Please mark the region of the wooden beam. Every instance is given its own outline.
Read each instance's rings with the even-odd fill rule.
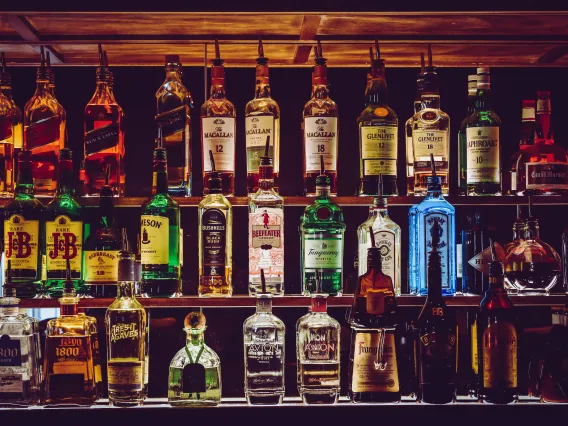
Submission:
[[[30,22],[24,16],[11,15],[7,16],[8,21],[13,28],[23,40],[31,42],[40,42],[41,40],[40,36]],[[60,64],[64,62],[63,55],[58,52],[51,45],[47,45],[43,48],[50,53],[52,64]],[[40,46],[36,45],[30,45],[38,54],[40,51]]]
[[[318,30],[322,17],[319,15],[304,15],[302,25],[300,33],[300,40],[312,40],[316,37]],[[311,45],[301,45],[296,47],[293,62],[295,64],[304,64],[308,61],[312,47]]]
[[[559,59],[568,54],[568,46],[564,45],[562,46],[556,46],[551,49],[545,53],[537,59],[537,64],[551,64],[555,62]]]

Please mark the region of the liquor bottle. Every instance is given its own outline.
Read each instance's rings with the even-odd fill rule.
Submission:
[[[124,195],[125,175],[124,159],[125,155],[124,128],[123,130],[124,112],[116,100],[111,83],[112,73],[109,68],[106,55],[99,44],[99,55],[100,65],[96,69],[96,89],[91,99],[85,107],[84,116],[84,147],[85,153],[84,160],[86,180],[86,191],[88,196],[99,196],[105,183],[107,166],[110,166],[110,182],[114,195],[120,196]]]
[[[347,319],[352,331],[350,356],[349,361],[349,396],[352,402],[399,402],[401,397],[398,371],[396,333],[398,320],[397,313],[397,307],[392,279],[382,271],[382,258],[380,250],[376,245],[374,239],[374,234],[369,230],[371,237],[371,247],[367,249],[367,272],[359,277],[354,295],[352,307],[348,314]]]
[[[330,194],[337,195],[338,130],[339,117],[337,104],[329,97],[329,92],[326,61],[322,52],[321,44],[319,40],[315,50],[315,65],[312,72],[312,98],[304,105],[302,126],[303,130],[304,164],[304,187],[306,195],[313,196],[317,193],[317,181],[320,169],[320,159],[323,155],[330,182]]]
[[[398,195],[397,180],[398,134],[398,117],[388,104],[388,96],[384,60],[380,58],[379,42],[375,42],[376,48],[376,57],[370,47],[371,70],[367,77],[367,85],[365,93],[366,100],[364,109],[357,120],[359,129],[360,165],[360,182],[359,195],[377,195],[379,176],[382,176],[383,188],[383,195],[392,196]]]
[[[443,258],[438,250],[442,228],[438,220],[434,219],[432,227],[432,239],[431,250],[429,254],[427,271],[428,279],[428,292],[426,301],[415,325],[418,339],[416,343],[416,361],[419,385],[416,399],[421,402],[433,404],[443,404],[452,403],[456,398],[457,342],[457,325],[454,313],[447,308],[442,296],[442,280],[443,270],[442,266]]]
[[[213,152],[209,150],[210,168],[207,196],[198,204],[198,237],[199,259],[199,284],[198,293],[200,297],[230,297],[233,291],[232,284],[232,226],[233,222],[232,207],[230,203],[222,194],[222,182],[221,173],[218,173]]]
[[[18,308],[19,300],[16,296],[16,288],[12,282],[11,271],[11,260],[8,260],[2,288],[3,296],[0,301],[0,407],[26,407],[39,404],[41,380],[40,367],[40,340],[38,328],[38,321],[34,318],[28,316],[25,311]]]
[[[14,129],[14,135],[13,144],[14,148],[13,157],[15,159],[14,164],[15,169],[17,166],[17,155],[22,150],[23,144],[23,116],[20,108],[13,99],[12,92],[11,75],[7,72],[6,61],[3,51],[1,54],[1,60],[2,68],[0,74],[0,91],[8,100],[12,105],[12,117]],[[13,171],[13,177],[17,176],[17,169]]]
[[[405,126],[406,154],[406,179],[407,195],[414,195],[414,156],[412,132],[413,126],[413,115],[406,121]],[[424,82],[425,62],[423,53],[421,53],[421,71],[416,77],[416,92],[414,100],[414,114],[418,113],[424,106],[422,102],[422,94]]]
[[[539,380],[540,398],[541,402],[564,403],[568,402],[568,371],[566,367],[568,364],[568,306],[561,308],[553,308],[552,315],[552,326],[547,339],[545,354]]]
[[[412,129],[414,164],[414,194],[422,196],[427,193],[427,179],[430,174],[431,166],[431,155],[433,155],[435,163],[441,182],[441,189],[444,194],[448,194],[449,190],[448,176],[449,172],[449,141],[450,117],[440,109],[440,99],[437,69],[432,64],[432,55],[431,46],[428,44],[428,65],[425,69],[422,96],[423,108],[414,115],[412,121]]]
[[[146,343],[147,319],[145,310],[135,297],[134,254],[122,250],[118,264],[118,273],[117,296],[115,300],[107,309],[105,317],[107,337],[107,364],[109,404],[113,406],[125,407],[142,405],[145,397],[144,388],[145,381]]]
[[[18,180],[15,190],[14,198],[7,203],[4,209],[4,248],[6,261],[11,261],[12,267],[12,279],[15,286],[17,297],[34,297],[39,291],[39,283],[41,279],[43,242],[43,215],[44,207],[40,201],[35,198],[32,176],[32,156],[30,150],[24,150],[19,153],[18,160]]]
[[[187,196],[191,195],[191,144],[192,131],[190,109],[194,107],[191,94],[182,82],[183,75],[182,66],[178,55],[166,55],[165,63],[166,78],[156,93],[157,109],[156,122],[161,127],[164,144],[168,158],[168,188],[170,195]]]
[[[443,186],[443,179],[437,175],[433,154],[431,154],[432,175],[427,177],[427,197],[419,204],[411,207],[409,211],[409,282],[411,294],[426,295],[428,291],[426,274],[428,254],[426,248],[431,248],[433,239],[433,223],[438,223],[440,233],[437,247],[438,253],[441,257],[442,273],[442,295],[453,295],[456,291],[456,273],[455,208],[445,200],[442,194]]]
[[[71,269],[71,276],[78,291],[82,285],[82,259],[83,237],[84,233],[82,209],[74,194],[74,183],[72,153],[68,148],[62,148],[59,153],[57,190],[55,198],[47,204],[44,214],[45,222],[46,266],[47,279],[46,286],[48,294],[55,296],[60,296],[66,277],[66,260],[70,259]]]
[[[91,337],[91,342],[93,358],[94,378],[95,385],[97,394],[97,398],[103,398],[104,394],[102,368],[100,350],[100,343],[98,331],[98,327],[97,318],[92,316],[88,316],[83,312],[79,312],[77,315],[85,317],[89,325]]]
[[[66,123],[64,111],[51,93],[49,86],[49,71],[46,65],[42,46],[41,49],[41,63],[36,75],[37,88],[33,96],[26,104],[24,110],[24,149],[32,151],[32,167],[33,183],[37,194],[48,195],[54,195],[57,181],[56,174],[59,151],[65,145]]]
[[[369,218],[359,226],[357,231],[358,239],[358,276],[363,275],[367,269],[367,251],[371,244],[370,229],[372,229],[377,248],[379,248],[382,258],[382,271],[391,278],[397,296],[401,294],[401,228],[389,217],[387,199],[382,193],[381,184],[381,176],[379,176],[379,187],[378,196],[374,198],[373,206],[369,210]]]
[[[298,391],[304,404],[333,404],[337,402],[340,394],[340,341],[341,327],[339,323],[327,313],[327,300],[325,295],[314,295],[311,300],[311,311],[299,319],[296,325],[297,377]]]
[[[222,391],[221,370],[221,362],[217,353],[204,343],[204,333],[206,329],[206,318],[201,312],[192,312],[184,319],[184,330],[186,334],[186,345],[176,353],[170,364],[168,383],[168,403],[174,407],[185,406],[217,406],[221,400]]]
[[[178,204],[168,193],[167,157],[166,150],[163,146],[160,128],[158,130],[159,136],[153,154],[153,195],[142,206],[140,228],[141,242],[142,292],[147,297],[167,297],[176,296],[180,290],[180,212]]]
[[[14,150],[14,144],[16,135],[15,118],[16,111],[14,102],[4,94],[4,87],[10,87],[9,75],[6,77],[4,56],[2,52],[2,70],[0,74],[0,196],[11,196],[13,192],[14,182],[13,166],[14,162],[13,154]]]
[[[517,376],[518,336],[516,326],[516,318],[513,305],[504,288],[502,263],[498,261],[493,250],[493,260],[490,266],[490,280],[489,287],[480,305],[480,309],[476,322],[479,384],[478,395],[481,401],[497,404],[504,404],[516,401],[518,397]]]
[[[465,195],[467,192],[467,148],[468,150],[467,141],[467,123],[470,116],[474,113],[477,100],[477,81],[478,77],[476,73],[468,76],[468,104],[467,113],[460,125],[458,132],[458,160],[459,164],[458,175],[458,190],[460,195]]]
[[[245,320],[243,327],[244,341],[245,387],[245,396],[249,405],[273,405],[282,403],[285,389],[284,382],[285,340],[285,324],[272,313],[272,294],[267,291],[263,270],[261,270],[262,289],[256,296],[256,313]]]
[[[212,150],[217,168],[216,172],[221,180],[221,193],[226,196],[232,196],[235,192],[235,151],[236,141],[235,137],[236,127],[236,113],[234,105],[226,99],[225,82],[225,73],[223,65],[224,60],[220,58],[219,44],[216,39],[215,44],[216,57],[212,61],[210,98],[201,106],[201,124],[202,162],[204,195],[208,195],[208,183],[212,173],[211,165],[207,158],[208,152]]]
[[[333,296],[342,294],[343,274],[343,240],[346,227],[341,210],[330,198],[330,179],[324,167],[324,156],[320,155],[320,162],[321,171],[316,181],[316,196],[313,203],[306,207],[300,223],[301,249],[301,263],[302,293],[307,296],[317,293]],[[316,270],[321,274],[319,286],[316,281]]]
[[[536,125],[535,116],[536,102],[533,100],[522,100],[522,119],[521,124],[519,149],[510,157],[509,162],[511,164],[510,173],[509,195],[523,195],[526,188],[526,179],[522,179],[524,176],[524,171],[518,169],[518,164],[520,160],[522,163],[523,154],[534,144],[536,132]]]
[[[506,243],[504,247],[505,251],[505,255],[507,255],[517,247],[525,238],[526,225],[527,225],[524,211],[523,206],[517,204],[517,216],[513,224],[513,238],[511,242]],[[507,283],[507,279],[505,277],[505,283]]]
[[[255,98],[247,103],[245,110],[246,151],[247,157],[247,185],[248,193],[255,193],[259,185],[259,167],[264,148],[266,137],[269,136],[271,143],[268,156],[273,158],[274,170],[274,187],[278,190],[278,185],[280,150],[280,107],[271,97],[271,91],[269,81],[269,75],[268,58],[264,57],[262,41],[259,40],[255,87]]]
[[[62,296],[59,300],[61,305],[59,318],[52,319],[47,323],[43,373],[44,374],[43,391],[44,404],[48,406],[61,405],[73,405],[88,406],[94,404],[97,399],[97,392],[95,380],[93,353],[91,340],[92,324],[88,317],[78,314],[78,306],[79,299],[76,295],[75,284],[71,277],[70,259],[67,259],[67,273]]]

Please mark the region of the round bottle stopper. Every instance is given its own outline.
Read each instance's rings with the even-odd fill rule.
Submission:
[[[184,329],[199,329],[203,330],[206,325],[206,319],[202,312],[191,312],[184,318]]]

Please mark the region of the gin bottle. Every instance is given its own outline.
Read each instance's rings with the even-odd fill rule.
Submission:
[[[409,282],[411,294],[426,295],[428,290],[426,272],[427,268],[428,248],[432,249],[433,233],[433,225],[437,222],[439,235],[437,249],[441,258],[442,278],[442,295],[453,295],[456,291],[456,262],[455,221],[455,208],[445,200],[442,194],[442,178],[436,174],[436,170],[433,165],[432,175],[427,177],[427,197],[419,204],[411,207],[409,211]],[[430,164],[435,164],[432,157]]]
[[[414,116],[412,116],[405,123],[406,156],[406,179],[407,195],[414,195],[414,154],[412,133]],[[424,106],[422,102],[422,94],[424,82],[424,75],[425,67],[424,54],[421,52],[421,71],[416,77],[416,92],[414,100],[414,114],[418,113]]]
[[[185,406],[217,406],[221,400],[222,387],[221,374],[221,364],[219,356],[208,346],[204,342],[204,333],[206,329],[206,318],[202,313],[192,312],[186,316],[184,323],[184,330],[186,334],[186,344],[174,357],[170,363],[168,385],[168,403],[174,407]]]
[[[261,156],[258,177],[258,191],[250,196],[249,203],[249,295],[254,296],[261,288],[260,269],[264,270],[267,290],[274,295],[284,295],[284,218],[283,199],[274,189],[273,167],[269,152],[269,146],[270,136],[267,136],[264,156]]]
[[[300,227],[301,241],[301,267],[302,293],[307,296],[316,293],[327,294],[331,296],[341,295],[343,279],[343,241],[345,226],[343,215],[339,207],[330,200],[330,179],[324,167],[324,157],[320,155],[320,173],[316,181],[316,196],[313,204],[307,206],[301,219]],[[316,286],[316,274],[317,270],[321,275],[320,284]]]
[[[248,403],[252,405],[272,405],[281,403],[284,395],[285,329],[284,323],[272,313],[272,294],[267,291],[262,269],[261,271],[262,289],[257,295],[256,313],[247,319],[243,324],[244,342],[245,386],[245,395]]]

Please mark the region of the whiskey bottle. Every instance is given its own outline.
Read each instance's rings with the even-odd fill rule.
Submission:
[[[57,182],[56,173],[60,149],[64,148],[66,131],[66,120],[64,112],[59,103],[52,94],[49,86],[50,72],[46,65],[43,47],[41,47],[41,62],[36,75],[37,86],[34,95],[26,104],[24,110],[24,149],[32,151],[32,169],[33,183],[37,194],[48,195],[53,195],[55,191]]]
[[[201,312],[192,312],[184,319],[184,330],[186,334],[186,345],[176,353],[170,364],[168,383],[168,403],[175,407],[215,406],[220,403],[222,394],[221,363],[219,356],[208,346],[204,342],[204,333],[206,329],[206,318]]]
[[[339,117],[337,104],[329,97],[329,92],[326,61],[322,52],[321,44],[319,40],[315,50],[315,64],[312,74],[312,98],[304,105],[302,126],[303,130],[305,194],[313,197],[317,192],[317,181],[320,170],[320,160],[323,155],[326,170],[330,184],[330,195],[337,195],[338,130]]]
[[[118,264],[117,297],[107,310],[105,318],[107,337],[107,364],[109,404],[113,406],[125,407],[142,405],[145,397],[144,386],[145,382],[146,342],[147,321],[146,312],[135,296],[134,255],[122,250]]]
[[[301,248],[301,265],[302,293],[307,296],[317,293],[333,296],[342,294],[343,276],[343,245],[344,233],[346,228],[341,210],[330,198],[330,179],[324,167],[324,156],[320,155],[320,173],[316,180],[316,196],[313,203],[305,208],[300,224]],[[319,287],[316,278],[317,270],[320,274]]]
[[[23,146],[23,116],[20,108],[13,99],[12,94],[12,90],[11,77],[7,70],[5,56],[3,52],[1,54],[1,64],[2,68],[0,72],[0,91],[8,100],[11,104],[12,108],[12,122],[14,127],[13,146],[14,150],[13,154],[14,164],[13,171],[14,181],[17,174],[17,157]]]
[[[519,149],[509,158],[510,170],[510,176],[509,195],[524,195],[526,188],[526,179],[524,170],[518,168],[520,162],[522,163],[524,153],[534,145],[536,130],[536,102],[533,100],[522,100],[522,119],[521,123]]]
[[[11,260],[12,270],[12,278],[16,291],[17,297],[33,297],[38,294],[42,268],[43,236],[43,215],[44,207],[40,201],[35,198],[32,172],[31,151],[25,149],[18,154],[18,180],[15,190],[14,198],[7,203],[4,209],[4,246],[6,262]]]
[[[232,231],[233,217],[231,203],[222,195],[222,184],[221,173],[217,172],[216,164],[213,152],[209,150],[210,170],[207,195],[200,203],[198,207],[198,236],[199,258],[199,284],[198,293],[200,297],[230,297],[233,291],[232,284]]]
[[[468,150],[467,137],[467,123],[469,118],[475,111],[477,99],[477,82],[478,78],[477,74],[468,75],[468,105],[466,117],[462,121],[458,133],[458,190],[460,195],[465,195],[467,192],[467,154]]]
[[[266,136],[265,156],[261,156],[258,174],[258,189],[256,193],[250,195],[249,200],[249,295],[254,296],[260,288],[260,269],[264,270],[267,283],[267,290],[274,295],[284,295],[284,200],[274,189],[273,165],[269,153],[270,136]]]
[[[432,64],[432,55],[431,46],[428,45],[428,65],[425,69],[422,96],[423,108],[414,115],[412,121],[413,152],[414,158],[414,194],[422,196],[427,193],[427,179],[430,174],[431,166],[431,155],[433,155],[435,164],[441,183],[441,189],[443,194],[447,195],[449,191],[448,175],[449,171],[449,141],[450,117],[440,109],[440,99],[437,69]]]
[[[539,379],[540,398],[541,402],[560,403],[564,403],[568,402],[568,372],[566,368],[568,361],[568,306],[561,308],[553,308],[552,313],[552,326],[548,335],[544,357]]]
[[[373,47],[370,48],[371,70],[367,77],[367,85],[365,93],[366,100],[365,107],[357,120],[359,129],[360,165],[360,180],[359,195],[377,195],[379,176],[382,176],[383,194],[387,196],[398,196],[397,179],[398,137],[398,117],[388,104],[388,96],[384,60],[380,58],[379,42],[375,42],[376,46],[376,57],[373,53]]]
[[[183,76],[182,65],[178,55],[166,55],[165,63],[166,79],[156,93],[157,109],[156,122],[161,127],[164,144],[168,158],[168,188],[170,195],[187,196],[191,195],[191,143],[192,131],[190,110],[193,106],[193,101],[190,93],[183,84],[182,80]]]
[[[3,68],[0,74],[0,196],[11,196],[13,193],[14,178],[13,169],[14,160],[13,156],[16,133],[15,120],[15,105],[12,99],[7,97],[4,93],[3,88],[10,85],[9,75],[5,76],[5,63],[3,54],[2,53],[3,64]]]
[[[140,225],[141,246],[142,282],[142,292],[147,297],[169,297],[177,295],[180,290],[180,213],[178,204],[168,193],[167,157],[166,150],[162,144],[162,139],[160,134],[153,152],[153,196],[142,205],[142,209]]]
[[[296,328],[297,374],[298,378],[297,382],[298,390],[304,404],[333,404],[337,402],[340,394],[340,341],[341,327],[339,323],[327,313],[327,298],[323,295],[314,295],[311,300],[311,311],[298,320]]]
[[[254,99],[248,102],[245,109],[245,120],[247,167],[247,185],[248,193],[256,193],[258,186],[260,161],[263,154],[266,137],[270,137],[269,155],[273,160],[274,188],[278,189],[279,162],[280,156],[280,109],[277,103],[271,97],[269,75],[268,58],[264,57],[263,42],[259,41],[256,71],[255,94]]]
[[[221,193],[226,196],[232,196],[235,192],[235,151],[236,113],[234,105],[226,99],[225,84],[225,73],[223,65],[224,60],[220,58],[219,45],[216,39],[215,44],[216,57],[212,61],[210,98],[201,106],[201,126],[202,162],[204,195],[209,194],[208,183],[212,173],[211,165],[207,157],[208,153],[212,150],[217,168],[216,172],[221,180]]]
[[[414,156],[412,132],[413,126],[413,115],[405,123],[406,158],[406,181],[407,195],[414,195]],[[423,53],[421,53],[421,71],[416,77],[416,91],[414,99],[414,114],[418,113],[424,106],[422,102],[422,94],[424,82],[425,62]]]
[[[456,396],[457,343],[457,325],[454,313],[447,308],[442,296],[442,256],[438,250],[442,228],[440,227],[439,220],[435,219],[432,226],[432,242],[428,260],[428,293],[426,302],[415,324],[416,333],[418,339],[416,343],[416,362],[418,377],[418,385],[417,400],[424,403],[435,404],[443,404],[452,403]]]
[[[352,402],[358,403],[381,402],[399,402],[401,397],[397,359],[396,331],[398,322],[397,307],[392,279],[382,271],[382,258],[380,248],[376,247],[374,239],[374,234],[370,228],[371,247],[367,249],[367,271],[359,277],[354,295],[352,307],[347,316],[347,320],[351,328],[351,348],[349,362],[349,396]]]
[[[82,284],[82,261],[83,237],[84,233],[82,209],[74,194],[74,183],[72,153],[68,148],[62,148],[59,153],[57,190],[55,198],[46,205],[44,214],[45,220],[46,268],[47,277],[46,286],[48,294],[60,297],[66,277],[66,261],[70,259],[71,271],[71,278],[75,282],[76,290],[80,291]]]

